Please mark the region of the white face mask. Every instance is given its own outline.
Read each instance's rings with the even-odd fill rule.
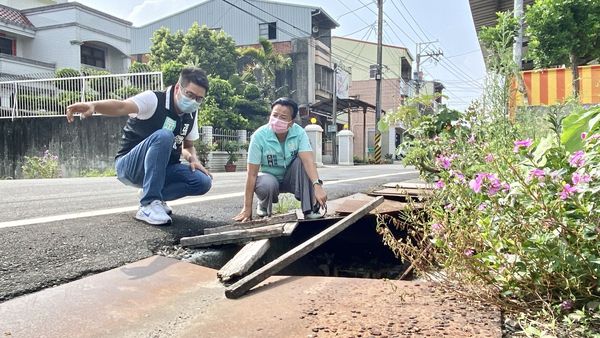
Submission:
[[[198,110],[200,103],[187,97],[180,92],[180,96],[178,100],[177,101],[177,105],[180,110],[184,113],[192,113]]]

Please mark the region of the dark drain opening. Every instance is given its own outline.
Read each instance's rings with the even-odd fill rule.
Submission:
[[[381,235],[376,232],[376,216],[367,216],[353,224],[336,236],[315,249],[279,272],[277,275],[309,276],[347,277],[358,278],[378,278],[398,279],[407,269],[409,264],[396,257],[388,247],[383,244]],[[303,223],[296,230],[291,238],[285,239],[281,238],[276,240],[265,257],[265,263],[274,259],[318,233],[333,223]],[[404,236],[401,232],[397,236]]]

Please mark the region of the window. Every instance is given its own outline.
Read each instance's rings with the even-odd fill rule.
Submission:
[[[262,37],[266,38],[269,40],[273,40],[277,38],[277,35],[276,22],[272,22],[270,23],[263,23],[259,24],[259,36]]]
[[[0,53],[4,54],[15,55],[14,50],[14,40],[3,37],[0,37]]]
[[[94,66],[94,67],[105,68],[105,52],[104,50],[88,46],[82,45],[81,48],[81,63],[84,64]]]

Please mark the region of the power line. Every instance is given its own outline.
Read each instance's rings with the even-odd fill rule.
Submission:
[[[394,7],[400,15],[408,25],[415,34],[419,40],[426,41],[429,39],[423,38],[416,32],[416,31],[413,27],[413,26],[405,17],[397,6],[394,2],[395,1],[390,1]]]
[[[364,4],[364,5],[360,7],[353,10],[349,10],[348,12],[344,13],[336,18],[336,21],[339,21],[340,18],[348,14],[354,13],[355,12],[359,10],[368,6],[368,4]]]
[[[410,11],[407,9],[402,0],[400,0],[400,2],[401,6],[405,9],[407,13],[412,19],[415,23],[419,29],[423,34],[425,36],[426,40],[431,40],[428,35],[428,34],[425,33],[417,21],[412,15]]]

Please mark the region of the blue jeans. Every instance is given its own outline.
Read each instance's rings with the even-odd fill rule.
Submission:
[[[198,170],[191,171],[190,167],[181,163],[169,164],[169,160],[174,142],[174,134],[170,131],[163,129],[156,131],[136,146],[127,154],[117,159],[115,165],[118,179],[123,183],[144,189],[139,203],[144,206],[150,204],[153,200],[168,201],[177,199],[187,196],[203,195],[210,190],[212,183],[211,177]]]

